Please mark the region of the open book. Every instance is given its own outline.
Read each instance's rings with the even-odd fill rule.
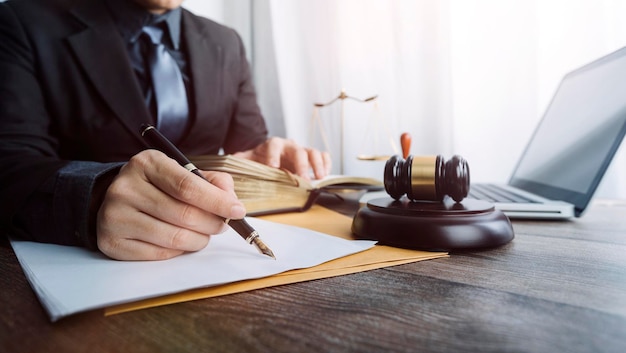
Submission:
[[[323,179],[310,181],[282,169],[274,168],[260,163],[230,155],[205,155],[189,158],[199,169],[226,172],[232,175],[235,185],[235,191],[238,197],[243,203],[248,211],[248,215],[257,215],[293,211],[304,211],[312,205],[321,191],[331,189],[382,189],[383,185],[382,181],[374,178],[337,175],[329,176]]]

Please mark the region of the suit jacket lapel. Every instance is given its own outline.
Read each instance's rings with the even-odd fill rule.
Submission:
[[[102,16],[102,13],[108,13],[108,9],[99,1],[86,1],[80,3],[73,11],[74,15],[87,25],[84,31],[71,35],[68,40],[80,63],[97,90],[121,122],[134,136],[143,141],[139,135],[139,127],[144,123],[151,122],[151,117],[144,103],[144,99],[127,55],[125,46],[113,21],[109,16]]]
[[[185,43],[187,49],[190,68],[191,80],[193,85],[194,103],[193,111],[194,115],[191,120],[192,124],[197,125],[199,121],[199,117],[206,117],[211,115],[211,111],[216,105],[215,99],[222,96],[220,90],[222,86],[223,73],[221,72],[223,56],[221,47],[211,42],[211,35],[195,16],[184,10],[182,21],[183,33],[182,37]],[[195,127],[192,125],[190,131]]]

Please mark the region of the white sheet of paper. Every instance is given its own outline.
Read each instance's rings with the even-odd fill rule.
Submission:
[[[275,223],[249,217],[248,222],[259,232],[264,242],[272,249],[276,256],[276,261],[259,253],[254,246],[250,245],[231,229],[222,234],[213,236],[206,248],[198,252],[185,254],[170,260],[133,262],[112,260],[100,253],[81,248],[16,240],[12,239],[11,244],[24,271],[37,295],[53,321],[75,313],[183,291],[196,288],[212,286],[244,280],[264,277],[294,269],[311,267],[334,259],[365,250],[375,245],[374,241],[350,241],[302,228]]]

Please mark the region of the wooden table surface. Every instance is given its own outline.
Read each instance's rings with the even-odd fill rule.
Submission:
[[[452,254],[449,258],[426,261],[332,278],[165,306],[105,317],[100,310],[76,315],[51,323],[27,281],[8,242],[3,237],[0,243],[0,352],[383,352],[458,352],[626,352],[626,201],[603,201],[596,203],[582,218],[569,221],[513,221],[516,238],[511,243],[496,249]]]

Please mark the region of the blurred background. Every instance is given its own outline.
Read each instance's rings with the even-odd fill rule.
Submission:
[[[356,156],[374,148],[381,154],[394,153],[389,138],[397,145],[401,132],[409,132],[413,138],[411,154],[441,154],[447,158],[458,153],[469,161],[473,181],[507,181],[518,159],[552,97],[562,77],[568,72],[626,45],[626,2],[619,0],[227,0],[185,0],[183,7],[237,29],[244,40],[253,68],[261,107],[273,135],[285,136],[324,149],[312,119],[316,113],[324,127],[334,161],[333,173],[339,173],[343,149],[343,173],[381,177],[384,162],[360,161]],[[626,198],[626,148],[622,145],[596,195],[601,197]],[[377,95],[376,101],[366,103],[345,98],[315,112],[314,103],[326,103],[337,97],[343,89],[348,96],[362,99]],[[344,125],[341,129],[342,109]]]
[[[220,0],[185,0],[183,6],[189,10],[236,29],[243,39],[252,67],[260,105],[272,135],[288,137],[323,150],[328,148],[334,160],[333,172],[382,178],[383,161],[365,161],[357,159],[358,155],[399,153],[399,136],[405,131],[412,135],[411,153],[415,155],[441,154],[446,158],[458,153],[470,163],[472,181],[506,182],[563,76],[568,72],[626,45],[626,1],[620,0]],[[597,192],[598,197],[626,198],[626,146],[624,142]],[[326,107],[315,110],[314,103],[328,103],[343,92],[354,99],[341,99]],[[378,98],[366,103],[357,101],[373,96]]]

